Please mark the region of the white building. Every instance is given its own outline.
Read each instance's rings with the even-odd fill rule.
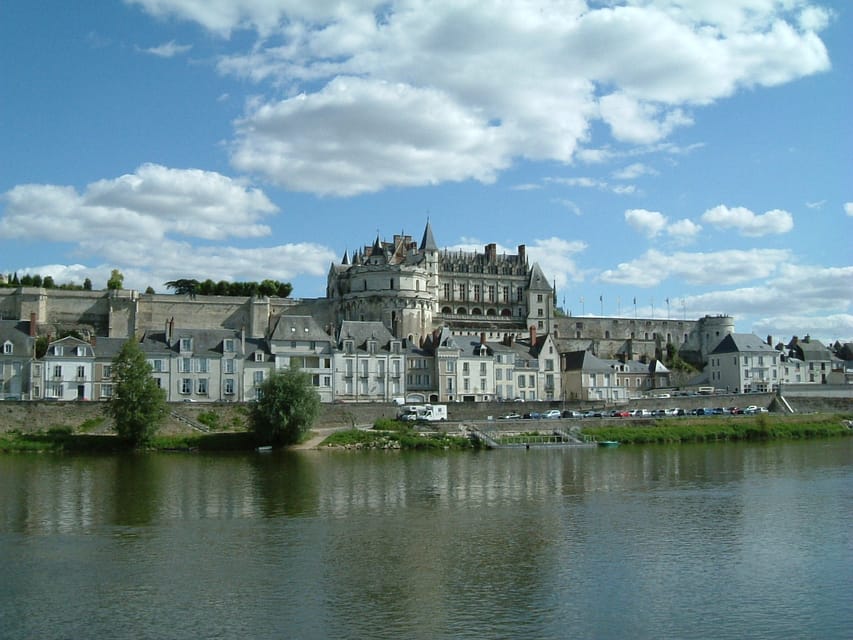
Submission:
[[[718,389],[740,393],[775,391],[780,383],[779,365],[782,354],[754,334],[742,334],[734,333],[726,336],[710,354],[707,369],[709,383]]]
[[[406,394],[405,377],[406,355],[403,350],[403,341],[393,336],[381,321],[343,321],[333,357],[334,367],[334,393],[337,400],[356,402],[389,402]]]

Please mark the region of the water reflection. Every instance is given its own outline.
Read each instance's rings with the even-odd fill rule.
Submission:
[[[851,441],[751,445],[699,445],[601,450],[529,450],[434,454],[323,452],[223,455],[147,454],[120,456],[0,456],[0,551],[7,560],[6,578],[0,585],[0,621],[6,637],[118,637],[146,628],[150,637],[356,638],[565,637],[567,628],[578,637],[673,637],[807,637],[803,630],[818,629],[811,637],[840,637],[852,618],[845,594],[851,572]]]

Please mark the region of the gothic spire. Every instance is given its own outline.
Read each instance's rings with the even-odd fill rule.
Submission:
[[[434,238],[429,220],[428,220],[425,228],[422,241],[419,250],[423,252],[424,251],[433,251],[437,252],[438,248]]]

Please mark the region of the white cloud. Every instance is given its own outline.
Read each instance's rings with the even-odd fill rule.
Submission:
[[[642,209],[632,209],[626,211],[624,215],[627,223],[634,229],[650,238],[657,236],[666,226],[667,222],[667,218],[659,212]]]
[[[282,0],[128,0],[151,14],[194,21],[225,38],[238,29],[254,29],[260,37],[250,49],[220,57],[219,70],[273,85],[285,101],[264,100],[250,106],[239,123],[233,163],[290,188],[344,196],[389,187],[471,179],[489,181],[516,158],[570,163],[590,139],[593,121],[604,120],[617,141],[658,145],[677,128],[690,125],[699,108],[745,88],[774,85],[829,69],[828,53],[818,36],[832,16],[807,4],[763,0],[711,3],[660,0],[623,6],[590,6],[584,1],[508,3],[461,0],[404,0],[351,2]],[[608,156],[607,150],[583,150],[584,161]],[[363,169],[356,160],[365,153],[367,161]],[[377,135],[375,148],[368,143],[367,136]],[[448,125],[444,132],[435,123],[444,119]]]
[[[853,216],[853,202],[845,202],[844,207],[845,213],[849,216]]]
[[[629,262],[621,263],[614,269],[605,270],[599,277],[604,283],[645,287],[654,287],[666,280],[676,278],[693,285],[728,285],[767,278],[777,272],[782,264],[789,260],[791,255],[787,250],[755,249],[751,250],[730,250],[707,253],[678,252],[668,255],[656,250],[649,250],[641,257]]]
[[[826,339],[835,339],[853,336],[853,316],[851,312],[853,297],[853,267],[829,267],[790,264],[790,260],[783,260],[769,277],[758,285],[730,290],[718,290],[687,297],[685,302],[693,315],[726,313],[738,319],[751,318],[753,331],[762,336],[768,334],[776,336],[809,334]],[[791,304],[791,291],[796,291],[796,305]],[[808,309],[808,313],[791,313],[794,306],[799,310]]]
[[[658,175],[658,171],[642,163],[634,163],[614,172],[613,173],[613,178],[620,180],[632,180],[645,175]]]
[[[500,131],[474,112],[466,110],[441,91],[355,78],[337,78],[319,92],[256,106],[238,124],[238,140],[231,159],[236,168],[265,176],[267,180],[294,190],[345,196],[376,191],[388,186],[418,186],[472,178],[487,183],[494,181],[497,171],[510,165],[506,144]]]
[[[701,217],[702,221],[721,229],[735,229],[743,236],[754,237],[772,234],[785,234],[793,228],[793,216],[786,211],[775,209],[760,215],[755,214],[750,210],[743,207],[728,208],[724,205],[720,205],[705,212]]]
[[[627,223],[638,232],[649,238],[654,238],[663,233],[682,242],[691,242],[701,230],[701,226],[688,219],[683,219],[671,223],[668,218],[660,212],[641,209],[625,210],[624,216]]]
[[[103,266],[61,265],[55,264],[32,268],[32,272],[52,276],[58,281],[81,282],[86,276],[97,282],[112,268],[119,268],[126,276],[125,286],[141,288],[178,277],[255,280],[264,278],[289,279],[298,274],[323,276],[334,255],[330,249],[316,244],[298,243],[251,249],[209,245],[193,246],[189,242],[175,240],[176,236],[214,241],[230,238],[255,238],[270,235],[270,228],[258,222],[261,218],[279,211],[262,191],[218,173],[191,169],[184,171],[146,163],[130,174],[89,184],[81,194],[72,187],[34,184],[17,186],[0,196],[0,200],[5,206],[0,219],[0,237],[69,244],[71,254]]]
[[[6,206],[0,222],[0,232],[7,237],[41,239],[65,242],[77,242],[97,237],[106,242],[130,236],[154,240],[173,234],[206,239],[221,239],[227,237],[257,237],[269,234],[269,227],[256,223],[260,217],[277,211],[277,207],[260,191],[218,173],[193,169],[171,169],[160,165],[144,164],[135,173],[89,184],[81,195],[72,187],[33,184],[17,186],[0,196]]]
[[[682,219],[671,224],[667,227],[667,231],[670,236],[685,242],[689,242],[695,239],[702,229],[701,225],[695,223],[688,219]]]
[[[188,52],[192,47],[192,45],[179,45],[173,40],[155,47],[145,48],[139,48],[138,50],[142,52],[164,58],[169,58]]]
[[[580,217],[583,213],[580,207],[573,201],[568,199],[557,198],[550,201],[566,209],[573,214]]]

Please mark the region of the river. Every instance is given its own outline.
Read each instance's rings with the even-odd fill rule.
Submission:
[[[853,616],[853,438],[801,442],[430,453],[316,451],[229,455],[147,453],[109,456],[0,455],[0,638],[16,639],[447,638],[800,638],[850,638]]]

